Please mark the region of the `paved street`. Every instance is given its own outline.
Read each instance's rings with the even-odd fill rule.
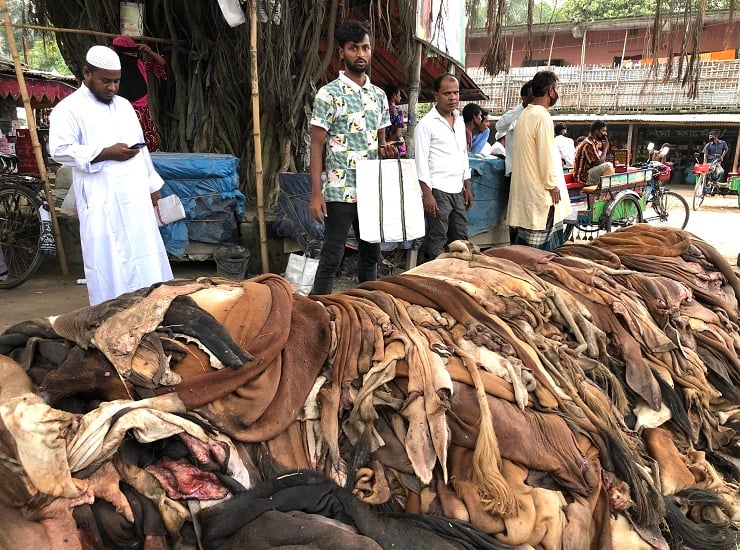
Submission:
[[[737,264],[737,257],[740,252],[740,211],[736,195],[706,197],[698,212],[691,209],[693,190],[692,186],[685,185],[681,186],[672,186],[672,190],[677,192],[686,198],[691,211],[688,224],[686,230],[693,233],[711,244],[721,252],[733,266]]]

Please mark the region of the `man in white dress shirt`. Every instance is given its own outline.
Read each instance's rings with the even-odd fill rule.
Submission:
[[[90,304],[95,305],[124,293],[172,279],[172,273],[156,220],[153,206],[160,197],[160,190],[164,182],[154,169],[137,116],[129,101],[116,95],[120,81],[120,61],[115,51],[103,46],[94,46],[88,51],[83,69],[84,85],[53,108],[50,119],[49,151],[55,160],[72,168],[76,206],[79,218],[81,245]]]
[[[459,99],[459,83],[454,75],[447,73],[438,77],[434,83],[435,106],[418,124],[414,133],[417,175],[421,186],[427,229],[424,247],[428,257],[434,258],[443,252],[446,244],[459,239],[468,240],[466,211],[471,208],[473,201],[470,185],[470,171],[467,153],[466,130],[462,115],[457,110]]]
[[[564,169],[572,169],[575,155],[575,145],[573,139],[567,137],[567,125],[561,122],[556,124],[554,128],[555,136],[554,140],[556,148],[560,155]]]

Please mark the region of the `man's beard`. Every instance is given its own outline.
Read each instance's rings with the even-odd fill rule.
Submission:
[[[345,68],[351,72],[355,74],[364,74],[367,70],[370,63],[366,62],[365,65],[360,67],[353,63],[350,63],[345,60]]]

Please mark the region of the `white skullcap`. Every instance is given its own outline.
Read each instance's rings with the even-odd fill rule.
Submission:
[[[111,70],[117,71],[121,69],[121,64],[117,53],[108,47],[100,45],[96,45],[89,49],[86,56],[86,62],[91,65],[100,69]]]
[[[506,132],[502,131],[500,131],[495,134],[495,140],[497,141],[506,136]]]

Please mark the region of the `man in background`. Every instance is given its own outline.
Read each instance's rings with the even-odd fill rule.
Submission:
[[[473,201],[470,185],[470,172],[467,152],[465,124],[457,109],[459,101],[459,82],[454,75],[447,73],[437,78],[434,83],[435,106],[424,116],[415,129],[416,162],[417,174],[421,188],[427,229],[424,247],[428,257],[434,258],[443,252],[446,244],[458,239],[468,240],[466,211],[471,208]]]
[[[83,71],[84,85],[53,108],[50,119],[49,151],[54,160],[72,168],[76,206],[79,218],[81,245],[90,304],[95,305],[124,293],[172,279],[172,273],[155,217],[154,206],[161,195],[160,190],[164,182],[154,169],[137,116],[129,101],[117,95],[121,76],[120,58],[112,49],[102,46],[94,46],[88,51]],[[144,147],[134,149],[135,143]]]
[[[591,123],[589,135],[580,143],[576,149],[574,157],[573,176],[575,180],[585,185],[597,185],[600,181],[601,176],[614,174],[614,165],[606,160],[609,149],[609,143],[607,135],[608,131],[606,123],[600,119]]]
[[[462,110],[462,116],[465,127],[467,152],[472,152],[473,142],[474,135],[482,131],[484,127],[483,121],[484,117],[482,108],[477,103],[468,103]]]
[[[561,157],[563,168],[568,169],[572,169],[574,160],[575,146],[573,139],[567,137],[567,126],[563,123],[557,123],[554,128],[555,136],[555,145]]]
[[[715,169],[710,172],[711,177],[716,181],[720,181],[725,172],[721,165],[729,148],[726,142],[719,139],[719,130],[711,130],[709,133],[709,142],[703,147],[704,163],[712,163],[717,160],[717,165]]]
[[[335,36],[339,45],[338,52],[346,70],[339,72],[339,77],[321,88],[316,94],[311,121],[310,175],[312,188],[310,215],[325,226],[325,235],[315,279],[312,294],[328,294],[332,293],[334,278],[342,260],[349,230],[352,226],[359,240],[358,276],[359,282],[372,281],[377,278],[377,265],[380,255],[380,245],[360,240],[356,186],[356,162],[361,159],[393,158],[398,150],[392,145],[386,146],[385,128],[390,125],[388,102],[383,90],[372,84],[367,74],[372,54],[371,40],[368,26],[358,21],[350,20],[338,26]]]
[[[508,225],[515,230],[514,243],[552,251],[563,243],[563,220],[570,212],[570,205],[559,155],[555,147],[552,119],[548,109],[555,105],[559,97],[557,88],[558,82],[557,76],[551,71],[539,71],[532,80],[532,100],[518,118],[516,126],[513,165],[507,215]]]
[[[532,98],[532,82],[529,81],[521,87],[520,91],[521,103],[512,109],[506,112],[496,123],[495,128],[498,132],[503,132],[507,133],[506,148],[505,178],[511,178],[514,141],[514,131],[519,117],[530,102]]]
[[[490,155],[500,158],[505,159],[506,157],[506,148],[507,136],[506,132],[499,131],[495,135],[495,141],[490,150]]]

